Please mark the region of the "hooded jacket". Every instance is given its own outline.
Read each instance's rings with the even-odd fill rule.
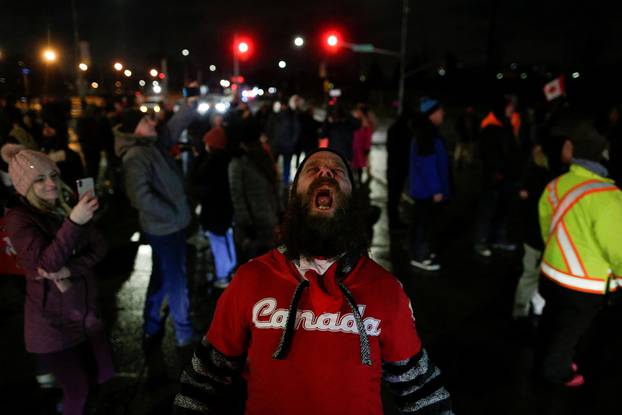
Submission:
[[[173,159],[158,142],[158,137],[140,137],[133,134],[121,132],[118,126],[114,129],[115,137],[115,152],[122,160],[126,192],[131,203],[138,211],[141,228],[144,232],[155,235],[168,235],[183,229],[189,224],[191,217],[186,197],[182,175]]]
[[[396,394],[398,407],[404,412],[415,413],[426,410],[441,414],[451,414],[449,395],[440,382],[439,371],[429,359],[418,337],[409,300],[397,279],[365,255],[353,261],[337,261],[321,276],[310,270],[302,276],[294,264],[277,248],[242,266],[231,284],[219,299],[212,325],[196,352],[191,365],[182,375],[182,389],[174,402],[178,413],[226,413],[227,401],[222,399],[226,389],[242,375],[246,379],[248,390],[245,414],[383,414],[380,389],[382,379],[389,383]]]
[[[430,199],[436,194],[442,194],[446,200],[450,195],[449,186],[449,164],[447,151],[445,147],[444,140],[440,133],[439,129],[431,124],[426,118],[419,127],[414,131],[414,135],[411,141],[410,154],[409,179],[409,195],[415,199]]]

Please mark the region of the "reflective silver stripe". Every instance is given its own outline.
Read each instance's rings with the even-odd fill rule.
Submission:
[[[550,183],[548,187],[549,194],[550,200],[553,205],[554,209],[557,209],[558,205],[557,190],[556,192],[557,184],[560,178],[557,178],[551,182]]]
[[[568,208],[585,193],[591,190],[610,187],[613,189],[617,188],[610,183],[604,182],[590,182],[576,188],[564,196],[561,201],[558,208],[556,209],[551,222],[549,231],[552,233],[555,228],[556,227]]]
[[[550,266],[546,262],[542,261],[541,266],[541,271],[553,280],[558,282],[566,286],[573,287],[583,291],[594,293],[605,294],[606,280],[599,280],[583,278],[570,275],[560,271]],[[610,291],[615,291],[618,289],[622,288],[622,278],[609,278],[609,287]]]
[[[578,253],[575,251],[565,227],[563,224],[557,228],[557,237],[563,254],[568,264],[571,274],[580,277],[584,277],[585,275],[583,268],[580,261],[578,257]]]

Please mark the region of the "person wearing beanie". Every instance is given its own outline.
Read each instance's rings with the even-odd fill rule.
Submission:
[[[107,248],[103,237],[90,222],[99,204],[94,194],[87,194],[71,209],[64,200],[64,191],[68,189],[60,180],[60,171],[53,161],[43,153],[26,149],[21,145],[8,144],[2,147],[2,157],[7,163],[18,197],[6,212],[7,233],[17,253],[18,261],[26,274],[26,296],[24,310],[24,335],[27,352],[36,354],[50,370],[63,390],[63,413],[67,415],[82,414],[88,397],[90,385],[107,381],[114,375],[111,353],[97,310],[97,282],[92,268],[105,257]]]
[[[121,160],[126,192],[132,206],[138,210],[140,227],[152,250],[153,265],[144,307],[143,348],[147,354],[159,347],[164,334],[165,321],[161,313],[162,304],[167,296],[175,333],[176,344],[180,359],[184,361],[187,350],[191,348],[196,338],[190,317],[186,270],[186,228],[192,219],[185,191],[182,173],[169,152],[171,146],[175,144],[182,132],[193,120],[197,111],[190,106],[184,106],[165,124],[159,126],[152,114],[145,114],[136,109],[126,109],[121,116],[121,124],[114,128],[116,153]]]
[[[444,111],[439,101],[428,98],[422,98],[420,105],[420,117],[413,122],[410,152],[409,179],[409,195],[414,199],[410,254],[412,266],[427,271],[440,271],[440,266],[436,258],[438,217],[441,212],[442,203],[448,200],[450,195],[449,186],[449,161],[444,139],[441,134],[440,128],[444,120]]]
[[[546,187],[539,201],[540,230],[545,244],[541,265],[540,292],[546,302],[540,322],[540,336],[537,345],[535,367],[536,374],[547,382],[572,387],[581,386],[585,381],[581,372],[581,362],[575,362],[575,351],[581,337],[586,333],[610,294],[622,288],[622,249],[620,243],[622,232],[622,192],[607,176],[607,169],[601,164],[606,141],[589,122],[581,122],[572,130],[573,157],[569,171],[550,182]]]
[[[418,336],[410,302],[397,278],[369,258],[367,240],[360,235],[365,216],[355,197],[356,184],[347,161],[341,154],[329,149],[320,149],[311,153],[301,164],[292,183],[282,235],[282,245],[240,267],[231,283],[220,298],[210,327],[181,378],[181,389],[174,401],[176,413],[218,413],[232,405],[235,391],[243,375],[247,384],[245,413],[272,414],[332,414],[351,413],[382,414],[381,379],[398,395],[396,402],[401,413],[452,415],[450,396],[442,382],[440,371],[429,358]]]
[[[215,270],[214,288],[224,289],[229,283],[231,275],[237,265],[237,258],[233,236],[233,207],[229,188],[228,169],[230,161],[230,155],[226,150],[227,138],[222,127],[222,115],[216,114],[212,121],[213,128],[204,135],[205,152],[198,156],[190,173],[190,180],[197,193],[201,205],[200,220],[201,227],[210,244]]]

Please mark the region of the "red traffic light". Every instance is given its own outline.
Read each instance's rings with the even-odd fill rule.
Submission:
[[[250,38],[246,37],[239,36],[235,38],[233,46],[233,53],[240,59],[247,59],[252,54],[253,50],[253,44]]]
[[[326,50],[333,52],[337,50],[338,48],[342,46],[342,41],[341,34],[338,32],[333,30],[325,33],[323,37],[323,44]]]

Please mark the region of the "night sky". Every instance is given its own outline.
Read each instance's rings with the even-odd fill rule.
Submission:
[[[381,48],[399,50],[402,1],[398,0],[318,1],[170,1],[156,0],[148,1],[126,0],[94,1],[76,0],[80,38],[89,41],[93,62],[98,72],[107,71],[117,58],[142,73],[166,55],[172,68],[182,65],[180,50],[187,47],[192,52],[186,63],[192,72],[216,64],[220,70],[229,71],[231,67],[231,40],[234,32],[250,34],[255,41],[255,52],[252,60],[243,64],[245,73],[275,72],[277,60],[282,58],[301,67],[314,67],[322,53],[318,45],[321,32],[327,27],[341,27],[346,40],[356,43],[372,43]],[[448,53],[465,65],[483,65],[491,63],[499,67],[516,61],[519,65],[550,64],[570,71],[622,62],[622,49],[615,46],[622,37],[622,8],[592,1],[579,7],[560,1],[447,0],[442,2],[410,0],[408,61],[417,64],[443,62]],[[46,43],[48,25],[52,44],[67,58],[71,56],[73,44],[70,0],[28,2],[3,0],[0,16],[0,46],[6,57],[18,56],[25,61],[36,61],[42,46]],[[356,56],[359,62],[376,61],[390,73],[396,61],[389,57]],[[295,33],[306,36],[307,49],[294,51],[290,43]],[[71,61],[63,58],[63,65]]]

